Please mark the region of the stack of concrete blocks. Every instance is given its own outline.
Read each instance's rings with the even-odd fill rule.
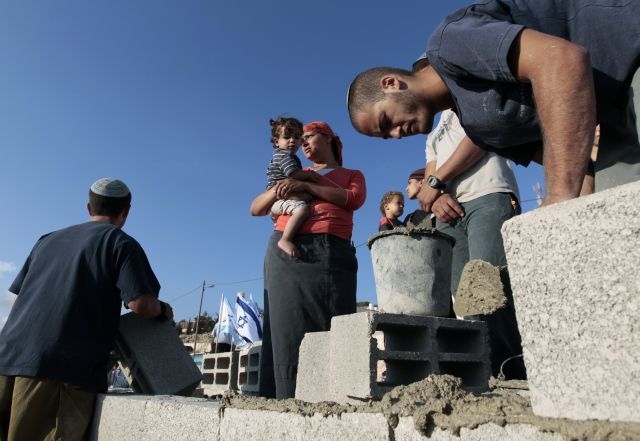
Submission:
[[[118,336],[116,342],[116,349],[119,354],[121,365],[129,383],[136,392],[154,395],[180,395],[189,396],[201,381],[201,374],[193,360],[186,350],[170,321],[145,320],[132,313],[121,316]]]
[[[581,198],[539,209],[508,221],[502,229],[527,370],[533,410],[537,415],[560,418],[640,422],[640,181]]]
[[[333,318],[330,332],[306,333],[301,346],[295,398],[309,402],[332,401],[342,403],[358,404],[368,399],[379,399],[394,387],[419,381],[431,374],[449,374],[460,377],[467,388],[477,392],[487,390],[490,368],[487,327],[484,323],[435,317],[412,316],[371,312],[362,312]]]
[[[259,394],[260,367],[260,360],[262,345],[259,343],[239,352],[238,355],[238,365],[237,384],[236,389],[242,394],[255,395]]]
[[[205,395],[212,396],[220,395],[229,390],[235,390],[237,386],[238,366],[238,351],[230,351],[232,352],[214,353],[205,353],[203,357],[202,374],[202,379],[201,386]]]

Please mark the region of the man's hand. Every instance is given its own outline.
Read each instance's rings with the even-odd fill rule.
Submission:
[[[160,301],[161,305],[161,310],[164,315],[165,318],[169,321],[173,320],[174,315],[173,312],[171,305],[165,302]],[[163,321],[166,320],[161,318],[162,322]]]
[[[464,211],[462,207],[451,195],[444,193],[432,204],[431,210],[439,221],[449,223],[454,220],[461,219],[464,215]]]
[[[437,199],[442,195],[441,191],[433,188],[423,183],[423,184],[417,196],[417,198],[421,206],[422,210],[429,212],[433,211],[432,210],[432,206]]]

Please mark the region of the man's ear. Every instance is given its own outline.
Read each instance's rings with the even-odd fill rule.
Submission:
[[[90,203],[87,203],[86,208],[87,206],[87,210],[90,216],[93,216],[94,215],[91,208]]]
[[[402,81],[397,75],[393,74],[382,76],[380,80],[380,85],[383,91],[392,91],[399,90],[408,88],[406,82]]]
[[[396,75],[386,75],[380,78],[380,85],[383,90],[391,90],[398,89],[398,86],[399,80]]]

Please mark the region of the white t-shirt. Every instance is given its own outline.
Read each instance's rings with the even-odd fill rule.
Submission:
[[[451,181],[447,183],[447,192],[453,196],[460,202],[467,202],[492,193],[501,192],[512,192],[519,198],[519,192],[514,173],[508,160],[492,152],[488,153],[469,169]],[[466,135],[455,113],[450,110],[444,110],[441,115],[438,125],[428,135],[426,143],[426,152],[427,162],[437,161],[437,170],[445,163],[455,150]]]

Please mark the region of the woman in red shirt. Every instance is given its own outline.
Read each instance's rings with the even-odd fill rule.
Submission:
[[[271,206],[276,200],[288,198],[295,193],[306,193],[313,198],[309,204],[311,213],[293,240],[301,255],[293,259],[277,246],[288,219],[286,215],[280,216],[275,225],[275,230],[269,241],[264,263],[264,293],[265,311],[262,350],[261,395],[280,399],[294,397],[300,343],[306,332],[329,331],[331,318],[338,315],[355,313],[357,261],[351,239],[353,224],[353,212],[364,203],[366,192],[365,178],[360,171],[342,168],[342,144],[326,122],[314,122],[304,126],[302,151],[307,158],[315,164],[309,168],[321,176],[317,183],[287,179],[279,181],[275,186],[255,198],[251,206],[251,215],[267,215]]]

